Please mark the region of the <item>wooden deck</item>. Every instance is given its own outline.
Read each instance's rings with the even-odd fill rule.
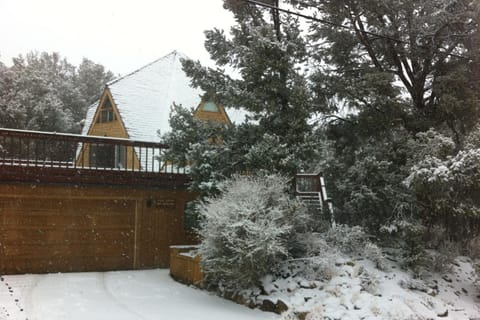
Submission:
[[[158,143],[103,137],[99,137],[7,129],[0,129],[0,182],[23,182],[86,185],[103,185],[130,186],[154,188],[167,188],[172,189],[185,188],[188,178],[185,169],[165,164],[170,162],[161,159],[160,157],[169,146]],[[102,161],[93,162],[91,156],[86,159],[82,150],[93,150],[94,148],[113,151],[109,154],[104,153]],[[123,149],[128,151],[120,161],[116,150]],[[150,161],[145,161],[142,157],[148,157]]]

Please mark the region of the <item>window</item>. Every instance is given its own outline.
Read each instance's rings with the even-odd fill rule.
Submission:
[[[125,169],[126,167],[126,162],[127,156],[126,147],[124,146],[115,146],[115,166],[116,168]]]
[[[127,154],[125,146],[118,146],[101,144],[91,145],[90,160],[90,164],[92,167],[107,168],[116,168],[125,169],[126,167]]]
[[[115,121],[116,120],[116,116],[111,103],[110,98],[106,97],[101,107],[100,112],[100,113],[97,119],[97,123],[102,123]]]
[[[92,167],[109,168],[113,168],[115,163],[115,145],[109,145],[99,144],[97,145],[91,145],[90,156],[90,164]]]
[[[203,107],[203,111],[214,112],[219,112],[219,110],[216,104],[212,101],[209,101],[205,103]]]

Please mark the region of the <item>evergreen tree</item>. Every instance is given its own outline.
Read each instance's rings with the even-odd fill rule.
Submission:
[[[317,0],[297,1],[292,2],[334,24],[314,22],[310,24],[313,57],[323,66],[314,78],[319,98],[330,98],[334,95],[346,101],[349,106],[361,112],[375,111],[381,121],[386,119],[381,113],[391,113],[390,121],[401,122],[409,130],[426,130],[431,126],[447,126],[458,143],[479,116],[478,104],[474,103],[478,91],[470,73],[475,69],[475,57],[478,53],[472,45],[478,32],[479,3],[474,0],[449,1],[437,0],[407,1],[358,1],[354,0],[334,1],[321,1]]]
[[[379,228],[399,218],[420,219],[426,223],[425,209],[416,210],[426,204],[403,183],[417,155],[423,152],[420,144],[410,142],[418,139],[417,133],[426,131],[432,127],[453,139],[457,150],[464,144],[465,138],[478,121],[479,112],[478,63],[478,24],[479,10],[478,1],[471,0],[451,1],[430,0],[414,1],[346,1],[292,0],[287,2],[328,22],[310,21],[309,38],[312,50],[309,54],[317,66],[310,78],[317,106],[324,106],[327,122],[326,134],[332,143],[333,159],[325,165],[335,202],[343,222],[363,224],[372,232],[378,232]],[[342,116],[341,107],[346,107],[349,111]],[[452,204],[448,209],[452,212],[457,209]]]
[[[106,70],[104,66],[95,63],[88,59],[84,58],[77,69],[77,76],[74,82],[78,88],[82,97],[85,101],[85,107],[79,109],[74,115],[76,115],[75,120],[78,121],[82,120],[85,116],[88,106],[97,101],[101,97],[105,84],[114,79],[114,74],[110,71]]]
[[[216,69],[206,68],[193,61],[184,61],[184,70],[192,79],[192,84],[201,88],[206,92],[214,92],[219,100],[225,105],[249,111],[251,118],[256,124],[256,143],[262,144],[261,139],[268,139],[264,146],[273,141],[277,146],[284,146],[283,161],[275,161],[276,164],[297,162],[292,166],[271,167],[272,170],[278,170],[290,175],[300,169],[309,159],[310,154],[305,146],[311,133],[311,126],[307,123],[313,108],[303,68],[306,62],[306,45],[297,19],[287,16],[281,16],[274,10],[265,10],[242,1],[225,1],[223,6],[234,14],[237,24],[230,30],[230,36],[226,35],[223,30],[214,29],[206,32],[206,48],[217,65]]]
[[[113,78],[111,72],[105,72],[102,66],[96,65],[86,59],[78,69],[57,53],[52,54],[31,52],[26,55],[14,58],[12,67],[0,66],[0,127],[63,132],[79,132],[81,128],[80,121],[85,117],[87,106],[100,97],[103,81]]]

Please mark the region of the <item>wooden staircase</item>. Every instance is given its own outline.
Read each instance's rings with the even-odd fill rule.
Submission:
[[[325,212],[329,215],[332,226],[336,225],[335,224],[333,205],[330,198],[328,198],[324,179],[320,174],[300,173],[295,175],[295,191],[296,197],[306,204],[307,208],[313,212]]]

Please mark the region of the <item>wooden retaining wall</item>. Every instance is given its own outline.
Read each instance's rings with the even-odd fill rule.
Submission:
[[[189,243],[184,228],[184,211],[185,203],[193,199],[193,195],[184,190],[138,189],[119,187],[111,187],[63,185],[11,184],[0,184],[0,274],[35,273],[81,271],[97,271],[162,267],[169,267],[169,245]]]
[[[178,281],[183,283],[196,285],[200,285],[203,280],[203,273],[201,269],[201,260],[200,255],[196,254],[197,246],[170,246],[170,273],[173,278]]]

